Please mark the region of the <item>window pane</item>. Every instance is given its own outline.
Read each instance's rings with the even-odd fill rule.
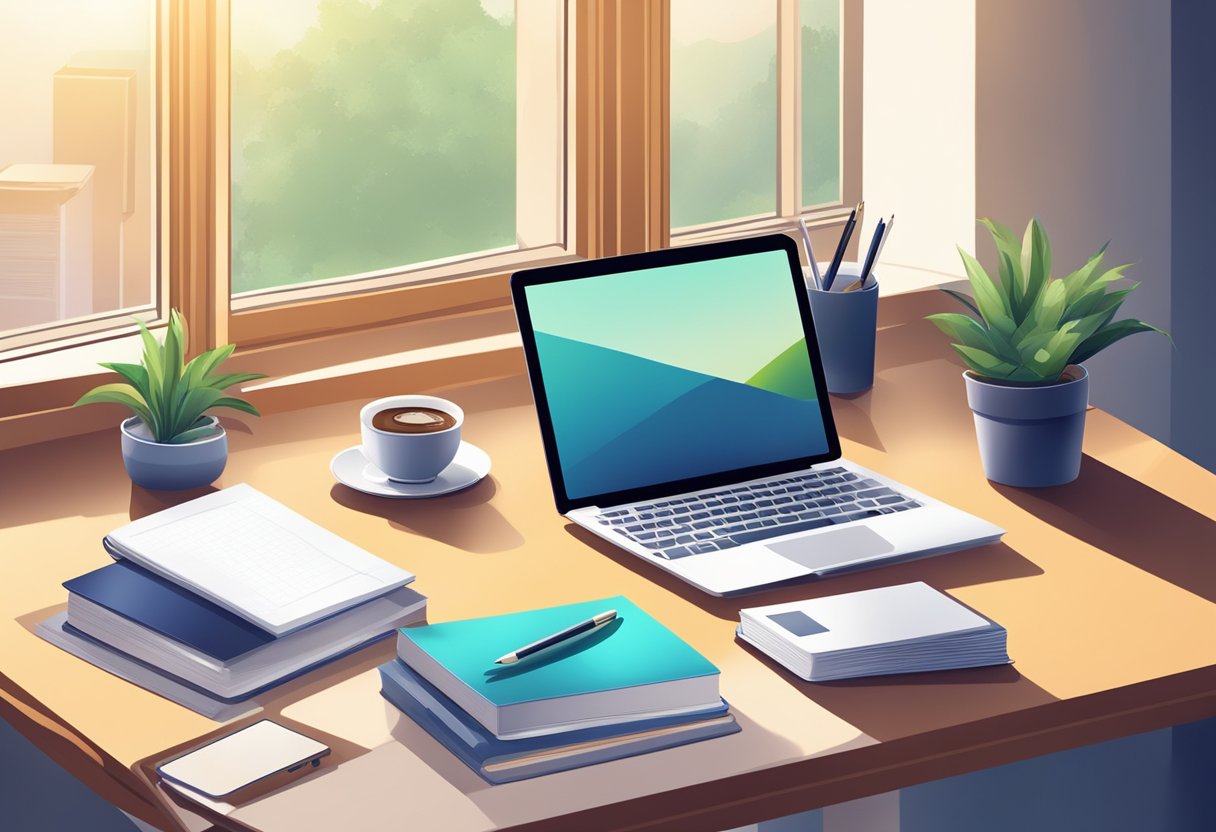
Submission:
[[[241,0],[232,4],[232,288],[234,293],[368,272],[516,245],[516,41],[512,0],[383,0],[377,4],[346,0]]]
[[[840,0],[801,0],[802,126],[802,204],[806,206],[841,202],[840,170],[840,63]]]
[[[156,110],[153,50],[155,9],[150,0],[44,0],[38,3],[9,3],[5,7],[4,44],[0,51],[0,228],[0,337],[42,329],[55,338],[57,323],[149,307],[156,302]]]
[[[671,0],[671,84],[670,205],[671,225],[676,228],[776,211],[777,88],[776,45],[776,4],[742,0]]]

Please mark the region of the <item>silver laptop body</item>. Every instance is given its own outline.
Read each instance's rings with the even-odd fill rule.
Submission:
[[[513,275],[512,288],[558,510],[574,523],[710,594],[724,595],[962,549],[999,540],[1004,530],[841,457],[795,247],[785,235],[762,237],[534,269]]]

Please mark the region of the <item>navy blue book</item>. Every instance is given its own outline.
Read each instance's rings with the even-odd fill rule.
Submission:
[[[275,636],[267,631],[182,587],[126,560],[120,560],[106,566],[65,582],[64,586],[70,593],[88,600],[146,628],[209,656],[224,664],[276,640]]]
[[[398,659],[380,666],[383,696],[488,782],[498,784],[627,757],[738,732],[740,728],[723,699],[718,706],[695,712],[666,717],[652,717],[621,724],[579,729],[541,736],[509,740],[499,739],[445,695]]]
[[[400,627],[425,620],[426,598],[408,587],[400,587],[279,637],[175,583],[124,559],[65,582],[69,595],[63,633],[106,647],[118,654],[222,701],[239,701],[394,632]]]

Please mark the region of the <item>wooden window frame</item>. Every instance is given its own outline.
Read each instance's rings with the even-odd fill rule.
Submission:
[[[801,197],[802,177],[802,92],[800,0],[776,0],[777,10],[778,117],[777,139],[776,196],[775,213],[718,221],[675,229],[671,233],[672,245],[685,245],[766,233],[789,231],[799,218],[804,218],[815,237],[838,227],[841,221],[862,198],[862,82],[863,0],[841,0],[841,97],[840,114],[841,136],[841,197],[840,202],[813,206],[803,206]],[[833,250],[836,242],[825,235],[818,249],[830,242]]]
[[[848,208],[840,207],[722,224],[672,236],[669,219],[669,0],[566,0],[567,245],[493,255],[472,266],[462,261],[424,281],[384,287],[323,298],[294,298],[289,302],[249,310],[231,300],[229,288],[229,0],[161,0],[162,28],[157,72],[162,82],[161,241],[165,288],[161,309],[178,308],[188,320],[192,353],[234,340],[241,346],[235,360],[252,351],[260,370],[275,373],[274,356],[314,349],[317,339],[430,319],[477,316],[510,306],[509,275],[520,267],[572,259],[611,256],[707,240],[792,229],[792,221],[802,214],[827,246]],[[84,391],[110,375],[91,368],[97,351],[73,353],[102,345],[65,342],[45,347],[56,363],[4,386],[0,402],[0,435],[12,427],[26,442],[96,426],[69,407]],[[842,187],[845,206],[859,198],[861,184],[861,0],[843,0]],[[781,129],[780,163],[789,170],[789,155],[799,137]],[[89,340],[120,339],[131,349],[131,326]],[[798,43],[787,38],[779,46],[781,60],[790,61]],[[780,15],[789,15],[797,0],[777,0]],[[796,87],[786,84],[778,95],[798,95]]]

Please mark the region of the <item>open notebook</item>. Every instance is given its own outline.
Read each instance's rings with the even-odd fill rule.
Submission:
[[[277,636],[302,628],[332,614],[411,582],[415,576],[344,540],[246,484],[239,484],[137,520],[112,532],[103,540],[108,551],[117,558],[125,558],[190,590]]]

